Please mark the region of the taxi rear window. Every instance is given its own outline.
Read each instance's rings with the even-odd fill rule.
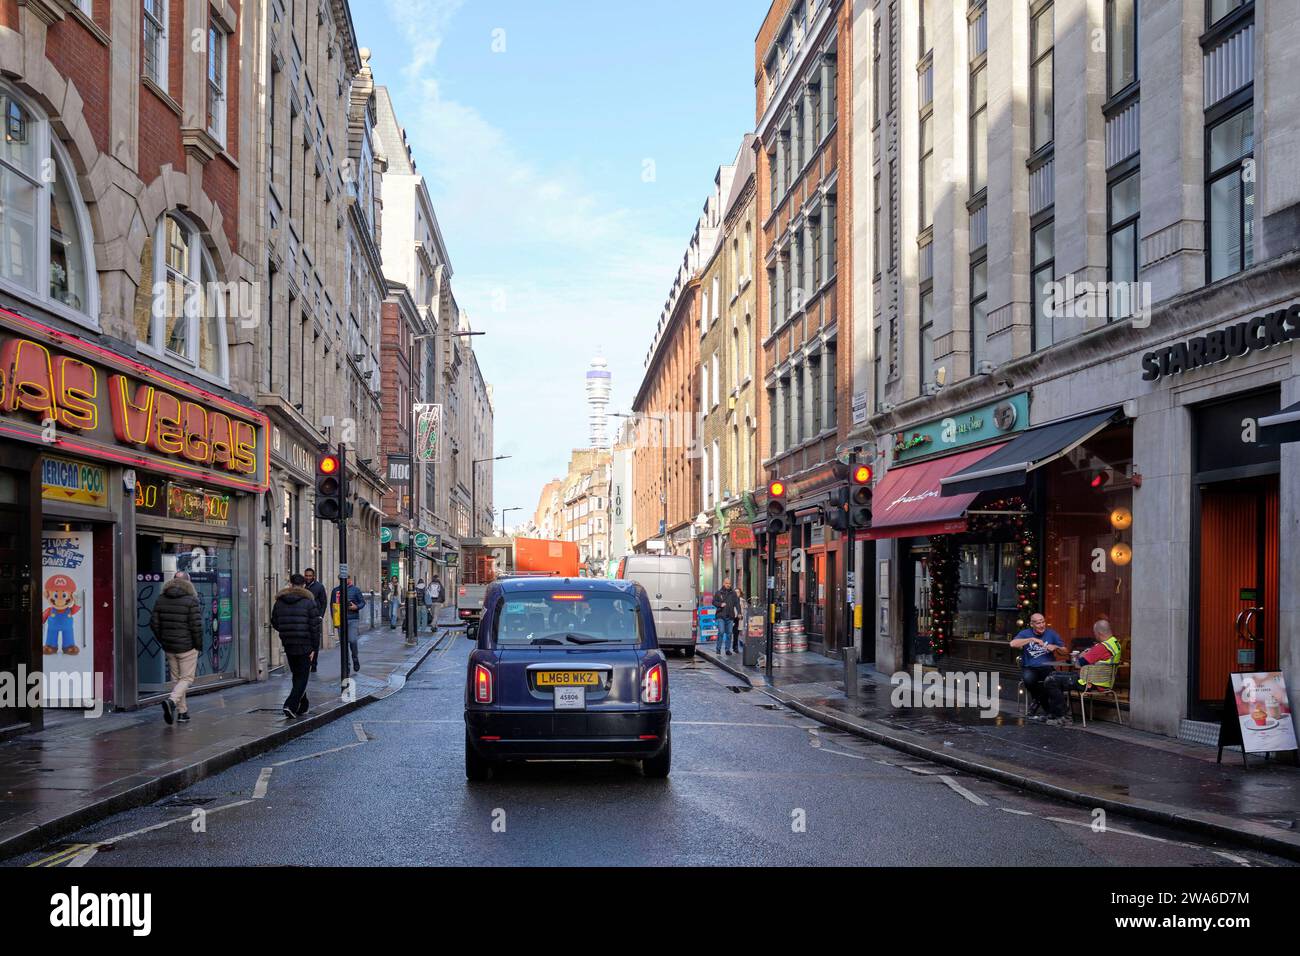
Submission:
[[[512,594],[505,599],[496,618],[495,639],[497,644],[513,646],[620,644],[640,644],[643,632],[639,604],[633,595],[558,590],[553,592],[533,592]]]

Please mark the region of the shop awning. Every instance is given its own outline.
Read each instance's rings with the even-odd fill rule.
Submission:
[[[1261,417],[1257,420],[1260,427],[1259,441],[1263,444],[1283,444],[1300,440],[1300,401],[1273,415]]]
[[[975,497],[975,493],[945,497],[941,495],[941,479],[979,463],[1006,446],[1000,444],[971,450],[917,464],[892,468],[873,492],[872,525],[863,537],[870,539],[925,536],[964,531],[966,527],[966,510]]]
[[[984,491],[1022,487],[1031,472],[1063,456],[1102,430],[1115,419],[1120,410],[1116,407],[1066,420],[1051,423],[1026,430],[984,459],[942,479],[942,495],[946,497],[968,495]]]

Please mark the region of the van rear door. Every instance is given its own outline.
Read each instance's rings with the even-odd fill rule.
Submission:
[[[656,590],[650,591],[659,643],[664,646],[693,646],[695,642],[695,586],[689,562],[661,561],[657,575]]]

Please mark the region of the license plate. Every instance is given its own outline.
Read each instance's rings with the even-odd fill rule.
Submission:
[[[578,686],[582,687],[599,685],[599,674],[594,671],[560,671],[539,671],[536,675],[536,684],[538,688],[553,687]]]
[[[585,709],[585,686],[561,686],[554,689],[554,706],[556,710],[567,709]]]

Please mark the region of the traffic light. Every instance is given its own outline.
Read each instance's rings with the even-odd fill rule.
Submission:
[[[315,482],[315,514],[317,518],[335,522],[341,520],[343,513],[343,477],[340,457],[331,452],[324,452],[318,457]]]
[[[790,524],[786,513],[787,505],[785,498],[787,488],[782,480],[775,480],[769,483],[767,509],[767,529],[770,533],[779,534],[789,530]]]
[[[873,475],[872,467],[865,464],[858,464],[853,466],[850,476],[849,507],[849,524],[851,528],[860,529],[870,527],[872,519],[872,493],[870,485]]]
[[[842,532],[847,531],[849,526],[848,506],[850,495],[847,487],[837,487],[830,492],[828,502],[825,508],[825,516],[826,524],[835,531]]]

